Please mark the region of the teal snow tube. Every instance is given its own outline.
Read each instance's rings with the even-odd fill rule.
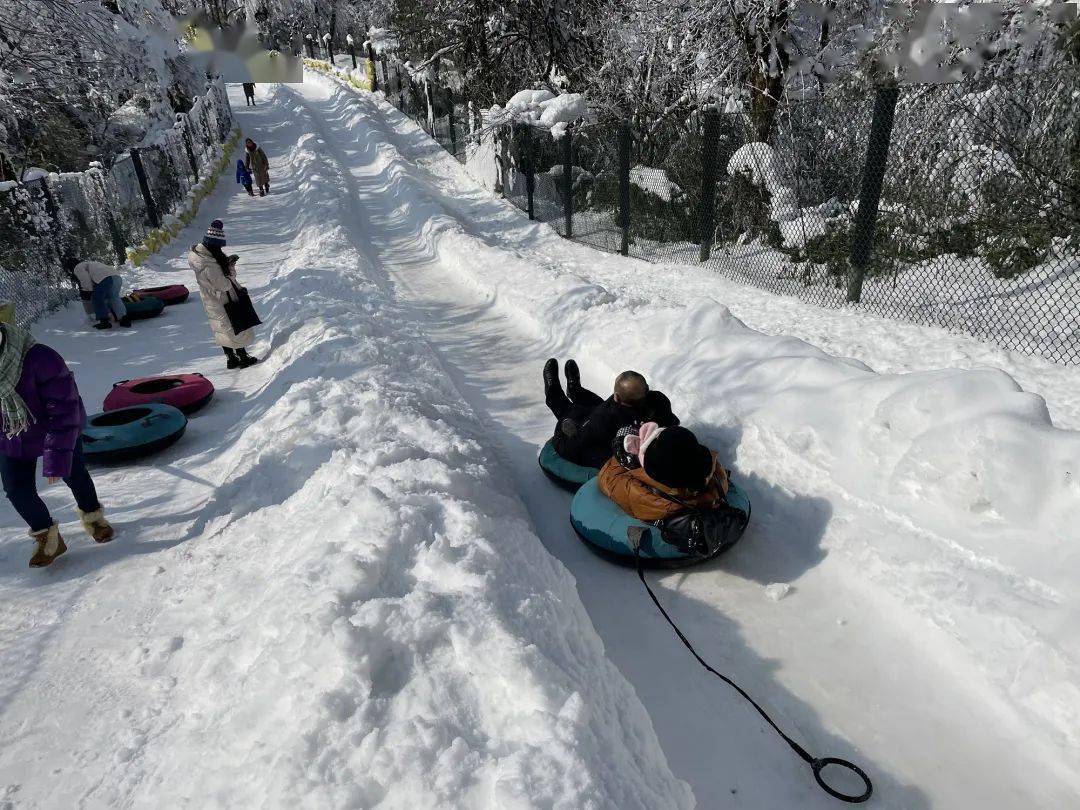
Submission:
[[[629,529],[640,530],[639,552],[643,565],[655,567],[676,567],[695,564],[713,558],[735,544],[741,536],[749,520],[751,508],[746,494],[734,482],[730,483],[725,505],[719,509],[702,512],[710,522],[715,541],[707,552],[693,551],[679,539],[675,541],[675,532],[631,517],[601,491],[597,479],[591,479],[579,488],[572,501],[570,511],[572,525],[579,536],[590,548],[615,561],[633,564],[635,555],[629,537]]]
[[[128,316],[133,320],[140,320],[155,317],[161,314],[166,304],[160,299],[152,296],[148,296],[135,300],[125,299],[124,302]]]
[[[592,479],[599,473],[599,469],[576,464],[565,459],[558,455],[553,444],[553,439],[549,439],[543,447],[538,459],[539,465],[547,477],[561,487],[575,493],[583,484]]]
[[[82,434],[84,454],[88,462],[101,463],[118,463],[143,457],[159,451],[175,443],[185,432],[188,420],[184,413],[173,406],[156,403],[149,403],[96,414],[89,418]]]

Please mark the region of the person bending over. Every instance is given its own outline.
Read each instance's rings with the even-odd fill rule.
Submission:
[[[564,392],[558,373],[558,361],[552,358],[544,365],[545,402],[557,420],[553,438],[555,450],[564,459],[585,466],[600,467],[611,457],[613,440],[620,429],[651,421],[665,428],[679,425],[679,418],[672,412],[670,400],[661,392],[650,389],[643,375],[633,371],[625,371],[616,377],[613,394],[606,399],[581,386],[579,368],[574,360],[568,360],[565,365],[566,387]]]

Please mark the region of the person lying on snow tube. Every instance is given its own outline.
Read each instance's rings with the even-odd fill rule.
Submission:
[[[691,431],[681,426],[662,427],[653,421],[637,427],[619,429],[613,448],[614,454],[603,466],[598,476],[599,489],[632,518],[660,526],[668,542],[704,557],[726,542],[726,521],[706,519],[707,515],[722,519],[729,487],[729,474],[719,462],[716,453],[701,445]]]
[[[573,359],[565,363],[566,391],[559,380],[558,361],[553,357],[545,363],[543,371],[546,404],[557,420],[553,438],[554,448],[560,456],[568,461],[587,467],[599,468],[612,456],[612,443],[620,429],[651,421],[662,427],[679,426],[679,418],[672,413],[670,400],[662,392],[650,390],[644,376],[634,371],[625,371],[616,377],[613,394],[605,400],[581,385],[578,367]]]

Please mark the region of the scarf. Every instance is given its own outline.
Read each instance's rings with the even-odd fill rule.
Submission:
[[[7,438],[13,438],[26,431],[34,419],[16,388],[22,374],[23,364],[26,353],[36,342],[29,332],[14,325],[2,324],[0,328],[2,332],[2,345],[0,345],[0,429]]]

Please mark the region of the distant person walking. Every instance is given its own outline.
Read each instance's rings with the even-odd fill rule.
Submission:
[[[264,196],[269,193],[269,166],[268,159],[264,151],[252,139],[248,138],[245,141],[245,167],[253,177],[259,190],[259,196]]]
[[[122,281],[118,268],[98,262],[85,260],[79,262],[76,258],[72,271],[79,285],[84,301],[88,293],[97,322],[94,328],[101,329],[109,329],[112,325],[110,314],[124,327],[131,327],[131,321],[121,297]]]
[[[95,487],[83,460],[81,433],[86,421],[86,414],[73,375],[60,355],[48,346],[37,344],[28,332],[10,324],[1,324],[0,329],[0,476],[6,496],[27,525],[37,547],[29,563],[31,567],[45,567],[67,550],[58,526],[37,491],[37,459],[42,457],[42,474],[52,484],[62,479],[75,497],[79,517],[86,532],[95,542],[104,543],[114,538],[114,529],[105,518]]]
[[[253,181],[252,177],[245,164],[245,160],[238,159],[236,163],[236,182],[242,185],[250,196],[254,196],[252,185]]]
[[[247,106],[255,106],[255,84],[251,82],[246,82],[242,84]]]
[[[258,359],[247,354],[246,348],[254,341],[253,329],[249,328],[236,333],[225,304],[237,301],[241,298],[241,289],[235,280],[235,266],[238,256],[226,256],[222,250],[226,243],[222,220],[214,220],[201,243],[192,247],[189,256],[189,265],[195,273],[204,306],[215,341],[221,346],[227,359],[227,367],[231,369],[248,367],[257,363]]]

